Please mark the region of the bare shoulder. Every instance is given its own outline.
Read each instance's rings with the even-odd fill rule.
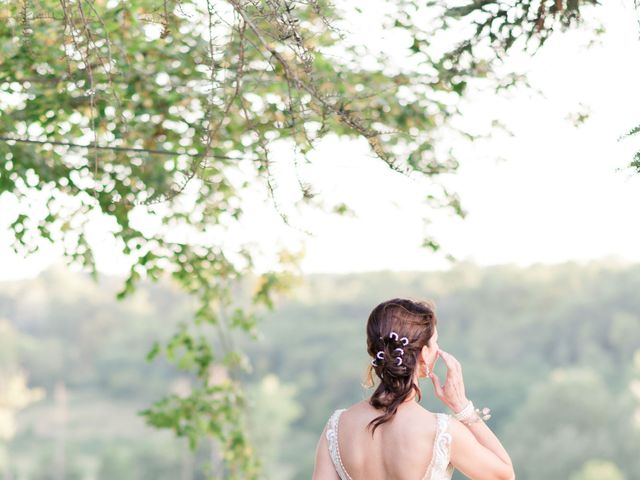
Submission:
[[[415,404],[398,409],[399,416],[411,418],[414,421],[432,423],[435,419],[435,413],[428,410],[416,402]],[[350,406],[344,409],[345,414],[353,416],[363,415],[373,417],[383,414],[380,410],[376,409],[365,399]]]
[[[423,434],[435,428],[436,422],[436,415],[418,403],[414,403],[399,408],[393,422],[395,425],[400,426],[404,432],[408,433],[414,430],[418,433]],[[360,428],[363,423],[367,423],[383,413],[371,405],[368,400],[363,400],[346,408],[341,418],[341,424],[346,429],[352,426]]]
[[[343,409],[341,416],[341,423],[346,429],[350,425],[352,425],[368,421],[376,416],[375,413],[375,409],[369,404],[367,400],[362,400]]]
[[[469,429],[462,424],[462,422],[452,415],[448,415],[449,419],[449,432],[451,435],[452,440],[456,441],[455,440],[463,437],[465,438],[469,436]]]
[[[473,436],[467,427],[452,415],[448,414],[449,419],[448,422],[448,429],[453,441],[464,438],[465,439],[473,438]]]
[[[346,412],[356,412],[364,410],[362,409],[372,408],[368,401],[368,400],[365,399],[353,404],[346,408],[345,409]]]

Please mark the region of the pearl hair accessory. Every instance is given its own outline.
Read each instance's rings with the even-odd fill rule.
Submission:
[[[472,401],[468,401],[470,402],[458,413],[454,413],[454,417],[462,423],[466,425],[477,422],[481,420],[485,421],[491,418],[490,409],[486,407],[479,409],[475,408]]]
[[[390,331],[389,338],[393,339],[397,342],[401,342],[403,346],[407,346],[409,344],[409,340],[406,336],[400,337],[396,331]],[[404,354],[404,349],[399,347],[394,349],[393,353],[400,352],[396,355],[394,357],[398,366],[402,366],[402,358],[401,358]],[[371,364],[375,367],[379,366],[376,360],[385,360],[384,350],[379,350],[376,354],[376,358],[371,360]],[[384,337],[379,337],[381,341]]]

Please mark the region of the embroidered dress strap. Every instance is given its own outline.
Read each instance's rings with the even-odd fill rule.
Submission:
[[[432,458],[429,466],[425,475],[424,480],[450,480],[453,473],[453,465],[450,464],[450,459],[451,435],[449,431],[449,425],[450,415],[443,413],[436,413],[437,423],[436,435],[434,440]]]
[[[338,443],[338,428],[339,418],[342,412],[347,409],[337,409],[331,416],[328,422],[326,433],[326,437],[328,442],[329,453],[335,468],[341,480],[352,480],[345,470],[341,460]]]
[[[440,413],[438,415],[438,435],[434,447],[435,460],[434,463],[434,470],[441,476],[432,478],[451,478],[446,476],[445,477],[450,460],[450,449],[452,437],[448,430],[450,417],[448,414]]]

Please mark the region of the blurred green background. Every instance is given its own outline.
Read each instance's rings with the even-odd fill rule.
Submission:
[[[311,477],[316,443],[330,412],[367,397],[371,392],[362,386],[367,364],[364,327],[369,312],[379,302],[398,295],[436,300],[441,346],[458,357],[463,365],[468,395],[477,405],[493,408],[490,424],[509,451],[519,480],[634,480],[640,476],[640,267],[601,260],[585,264],[480,267],[463,261],[447,271],[309,275],[261,321],[259,340],[240,339],[254,368],[246,378],[250,401],[250,435],[259,451],[266,479],[299,479]],[[180,322],[191,319],[194,302],[168,283],[144,284],[131,298],[118,302],[114,298],[122,279],[104,276],[97,284],[85,275],[54,266],[34,279],[1,283],[0,294],[0,472],[5,480],[86,479],[200,479],[215,456],[214,445],[202,445],[195,453],[169,433],[147,427],[137,413],[168,390],[187,393],[193,379],[161,360],[144,361],[155,340],[167,340]],[[431,384],[422,382],[424,407],[437,411],[447,411],[433,396]],[[435,371],[443,376],[442,364]]]

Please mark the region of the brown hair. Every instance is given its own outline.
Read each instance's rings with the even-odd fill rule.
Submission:
[[[383,409],[384,413],[370,421],[367,428],[373,427],[372,436],[377,427],[391,420],[396,413],[399,405],[407,399],[413,390],[421,400],[420,388],[413,382],[414,372],[418,365],[417,358],[423,346],[427,345],[434,333],[437,322],[434,303],[430,301],[416,301],[408,299],[396,298],[384,302],[375,307],[368,318],[367,327],[367,351],[376,364],[370,366],[368,372],[370,383],[373,383],[372,371],[376,374],[381,381],[368,402],[376,409]],[[397,348],[402,348],[403,354],[399,355]],[[381,350],[383,359],[376,356]],[[390,333],[396,331],[397,337]],[[407,339],[402,341],[403,336]]]

